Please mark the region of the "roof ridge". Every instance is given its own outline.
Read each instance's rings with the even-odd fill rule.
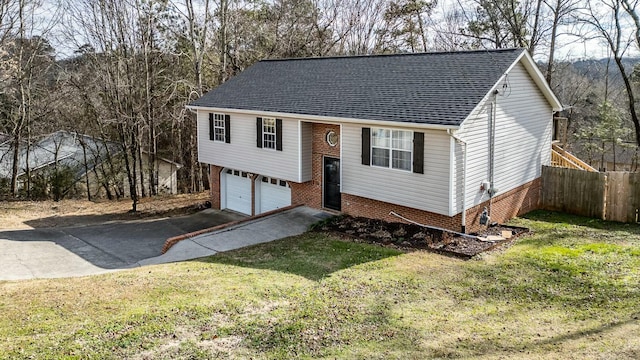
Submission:
[[[292,57],[286,58],[273,58],[263,59],[257,62],[276,62],[293,61],[314,60],[337,59],[366,58],[399,57],[440,55],[451,54],[489,53],[494,53],[518,51],[523,51],[526,49],[514,47],[514,48],[483,49],[462,50],[434,51],[427,52],[403,53],[379,54],[340,55],[326,56],[297,57],[299,58]]]

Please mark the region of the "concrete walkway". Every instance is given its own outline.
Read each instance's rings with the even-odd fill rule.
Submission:
[[[138,262],[140,266],[181,261],[214,255],[218,253],[267,242],[304,233],[312,223],[328,218],[330,214],[306,207],[297,207],[286,211],[262,218],[240,224],[214,232],[183,240],[174,245],[163,255],[146,259]]]

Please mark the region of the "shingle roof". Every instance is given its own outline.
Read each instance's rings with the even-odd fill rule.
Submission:
[[[190,104],[195,106],[275,112],[334,117],[459,126],[524,50],[520,49],[494,50],[365,56],[293,59],[260,61]]]

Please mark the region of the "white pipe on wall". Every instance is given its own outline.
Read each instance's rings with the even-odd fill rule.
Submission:
[[[448,132],[456,142],[460,143],[463,147],[463,160],[462,183],[462,206],[461,227],[461,233],[466,233],[466,188],[467,160],[467,142],[453,134],[450,130]]]

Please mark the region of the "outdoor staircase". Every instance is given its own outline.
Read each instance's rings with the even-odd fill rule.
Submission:
[[[574,155],[566,151],[556,144],[552,144],[552,150],[551,165],[555,167],[559,167],[575,169],[587,171],[592,172],[599,172],[591,166]]]

